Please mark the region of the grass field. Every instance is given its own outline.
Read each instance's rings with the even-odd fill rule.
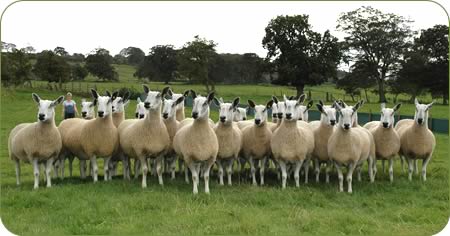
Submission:
[[[395,164],[394,183],[390,185],[388,174],[379,174],[375,183],[369,184],[366,170],[362,182],[353,181],[353,195],[337,192],[337,177],[333,174],[329,185],[322,183],[301,184],[300,188],[295,188],[292,179],[288,180],[288,188],[282,191],[274,173],[270,173],[265,187],[254,187],[247,183],[238,184],[236,176],[233,180],[234,186],[218,186],[216,177],[212,177],[210,197],[203,193],[203,180],[200,186],[200,195],[192,196],[192,185],[185,184],[180,176],[174,182],[165,177],[165,187],[158,186],[156,177],[149,177],[148,189],[141,189],[139,181],[124,182],[119,176],[110,182],[93,184],[90,178],[84,181],[79,179],[78,162],[75,160],[74,177],[53,181],[53,188],[47,189],[42,187],[37,191],[32,191],[33,181],[31,164],[22,164],[22,185],[18,187],[15,183],[14,167],[7,154],[7,138],[11,129],[19,123],[35,121],[36,107],[30,96],[31,91],[23,90],[8,90],[1,88],[1,133],[0,138],[1,210],[0,214],[3,223],[14,234],[134,234],[139,233],[163,235],[236,234],[277,234],[281,235],[302,233],[323,234],[427,235],[437,233],[446,225],[449,215],[449,182],[448,135],[437,135],[437,147],[433,158],[428,167],[428,180],[424,184],[416,175],[411,183],[405,174],[401,173],[399,162]],[[253,97],[253,91],[270,89],[260,86],[235,86],[233,90],[231,86],[228,90],[222,90],[223,96],[229,98],[239,95],[243,97]],[[45,99],[55,99],[59,93],[39,91],[39,95]],[[127,118],[134,116],[134,103],[127,108]],[[60,107],[57,109],[57,124],[60,120]],[[212,117],[217,120],[217,113],[213,112]],[[101,174],[103,161],[99,161]],[[440,111],[433,106],[433,111]]]

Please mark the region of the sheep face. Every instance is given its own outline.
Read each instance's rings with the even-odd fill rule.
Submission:
[[[301,112],[299,108],[301,106],[302,96],[297,100],[289,100],[285,95],[283,96],[284,100],[284,112],[285,120],[290,121],[295,120],[299,120],[302,115],[300,112]]]
[[[278,113],[277,104],[275,104],[274,106],[273,104],[272,111],[272,122],[276,122],[278,117]]]
[[[346,130],[350,130],[354,121],[356,118],[355,117],[357,113],[357,110],[360,108],[361,102],[359,102],[354,106],[347,106],[344,108],[339,105],[340,104],[335,103],[335,105],[336,109],[340,116],[339,119],[339,125],[342,129]]]
[[[97,109],[98,117],[102,118],[106,117],[112,113],[112,100],[111,96],[108,91],[107,94],[109,95],[105,96],[100,96],[95,89],[91,89],[91,92],[94,99],[98,101],[97,102],[98,108]]]
[[[184,101],[184,99],[185,95],[183,94],[172,93],[172,100],[176,101],[182,97],[183,97],[183,101]],[[178,103],[176,106],[176,109],[177,111],[183,109],[184,109],[184,102],[181,102],[182,103]]]
[[[146,110],[144,106],[144,102],[141,101],[139,97],[137,100],[136,110],[135,113],[135,117],[139,119],[141,119],[145,117],[145,112]]]
[[[217,100],[219,104],[219,121],[224,124],[229,124],[233,121],[234,117],[234,113],[237,112],[237,107],[239,103],[240,98],[236,98],[233,102],[234,103],[224,103],[222,98],[221,98]]]
[[[415,105],[416,109],[414,119],[417,124],[421,125],[425,124],[428,119],[428,111],[432,106],[434,102],[434,100],[432,103],[428,104],[420,104],[416,97],[415,101]]]
[[[192,110],[192,118],[195,119],[203,120],[204,119],[208,119],[209,115],[209,110],[210,110],[209,106],[213,100],[214,98],[214,92],[212,92],[206,97],[204,97],[200,95],[197,96],[194,91],[191,91],[192,95],[194,99],[194,102]]]
[[[285,113],[285,102],[279,102],[276,104],[277,110],[277,115],[278,119],[282,119]]]
[[[255,120],[254,118],[255,125],[259,126],[264,125],[267,119],[267,110],[271,108],[273,104],[273,100],[270,100],[265,106],[263,105],[255,105],[255,104],[252,100],[248,100],[248,103],[251,108],[255,110]]]
[[[381,114],[380,121],[383,127],[385,128],[389,128],[393,126],[395,121],[395,116],[394,116],[397,110],[400,108],[401,104],[397,104],[394,108],[387,108],[385,107],[385,103],[382,103],[381,106]]]
[[[162,115],[164,119],[167,119],[172,118],[175,116],[177,109],[178,105],[184,101],[184,96],[178,96],[177,100],[172,97],[172,99],[164,99],[163,106],[163,111]]]
[[[237,108],[233,113],[233,121],[237,122],[238,121],[242,121],[247,119],[246,112],[247,114],[247,109],[245,108]]]
[[[113,113],[117,113],[124,112],[126,106],[128,105],[129,101],[130,100],[120,97],[116,97],[112,102],[112,111]]]
[[[63,101],[64,97],[62,96],[53,101],[47,100],[41,100],[39,96],[35,93],[33,93],[32,96],[33,100],[38,104],[38,112],[37,119],[38,117],[38,122],[46,122],[52,120],[53,120],[55,111],[54,110],[55,107]]]
[[[308,113],[309,109],[312,107],[313,103],[313,101],[311,101],[306,105],[299,105],[298,108],[299,118],[297,119],[301,120],[308,121],[309,116]]]
[[[84,99],[82,99],[81,106],[81,113],[83,118],[86,119],[90,119],[94,118],[95,114],[95,110],[96,100],[95,100],[92,102],[87,101]]]
[[[335,106],[326,106],[322,103],[317,105],[318,110],[321,112],[321,122],[322,122],[328,125],[333,126],[336,124],[336,109],[333,107]]]

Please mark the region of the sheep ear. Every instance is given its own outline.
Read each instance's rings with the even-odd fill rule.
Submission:
[[[338,102],[338,104],[342,107],[340,108],[344,108],[348,106],[344,101],[340,99]]]
[[[295,98],[295,96],[291,96],[290,95],[289,100],[294,100]]]
[[[427,110],[431,108],[433,107],[431,106],[435,103],[434,99],[430,104],[427,104]]]
[[[62,101],[63,103],[64,97],[65,96],[61,96],[59,97],[51,103],[52,108],[53,107],[61,103]]]
[[[92,96],[94,99],[98,99],[99,96],[97,91],[95,89],[91,89],[91,92]]]
[[[177,105],[183,102],[185,98],[186,97],[182,96],[178,98],[175,102],[176,106]]]
[[[338,103],[340,102],[335,101],[333,104],[334,108],[338,111],[340,111],[343,107]]]
[[[303,104],[304,100],[306,99],[306,95],[305,94],[301,94],[297,100],[298,104]]]
[[[288,101],[288,97],[287,99],[286,95],[283,95],[283,99],[286,104],[286,101]]]
[[[193,90],[189,90],[191,95],[194,100],[197,96],[196,92]]]
[[[308,110],[312,107],[313,103],[312,99],[307,105],[306,108],[306,110]]]
[[[112,100],[114,100],[119,96],[119,92],[118,91],[116,91],[114,92],[113,93],[111,97],[112,97]]]
[[[186,97],[189,95],[190,91],[191,90],[186,90],[185,92],[184,90],[183,96]]]
[[[238,97],[234,99],[232,104],[233,108],[235,108],[239,105],[240,99],[240,97]]]
[[[219,99],[215,98],[214,97],[213,103],[218,107],[219,107],[221,102],[220,101]]]
[[[266,105],[266,109],[268,109],[272,108],[273,102],[273,100],[269,100],[271,101],[268,101]]]
[[[385,109],[386,105],[384,102],[380,104],[381,108],[381,109]]]
[[[255,104],[252,100],[248,100],[249,107],[254,108],[255,108],[256,105]]]
[[[142,85],[145,93],[149,93],[150,91],[149,87],[146,85],[144,84]]]
[[[137,103],[141,103],[141,100],[139,96],[137,99]]]
[[[36,93],[32,93],[32,97],[35,102],[38,103],[39,103],[41,99],[40,98]]]
[[[94,99],[93,102],[93,106],[96,106],[97,104],[97,99]]]
[[[361,101],[357,103],[352,107],[354,108],[352,108],[355,113],[361,106]]]
[[[125,107],[129,104],[129,100],[126,100],[124,103],[124,107]]]
[[[361,107],[365,104],[365,100],[360,100],[360,107]]]
[[[220,97],[219,100],[221,103],[224,103],[224,101],[222,97]]]
[[[393,108],[394,112],[398,112],[396,111],[399,110],[402,105],[403,104],[400,103],[396,104]]]
[[[111,98],[112,97],[111,93],[107,90],[106,91],[106,95],[110,97]]]
[[[169,96],[173,96],[173,91],[169,88],[168,92],[167,92]]]
[[[166,94],[170,93],[167,91],[170,91],[170,87],[166,87],[162,89],[164,90],[161,91],[161,96],[163,99],[166,95]]]
[[[418,106],[419,104],[419,102],[417,98],[415,98],[414,102],[415,106]]]
[[[272,96],[272,99],[275,104],[278,104],[278,100],[276,96]]]
[[[319,100],[319,103],[323,108],[324,104],[322,100]]]
[[[123,99],[127,101],[129,100],[130,96],[130,92],[128,91],[127,90],[123,96]]]
[[[326,114],[323,108],[323,105],[319,103],[320,104],[316,104],[316,106],[319,112],[323,113],[321,114]]]
[[[214,98],[215,94],[214,90],[213,92],[210,92],[207,96],[207,102],[210,104]]]

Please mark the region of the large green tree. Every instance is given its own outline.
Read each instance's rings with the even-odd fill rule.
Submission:
[[[297,96],[303,93],[305,85],[317,85],[323,83],[329,78],[336,77],[337,67],[341,58],[338,41],[336,37],[332,36],[328,30],[321,34],[314,31],[309,23],[309,15],[299,15],[287,16],[279,16],[271,20],[265,30],[266,33],[262,41],[263,47],[268,50],[267,58],[273,61],[274,69],[278,72],[279,76],[275,83],[290,85],[295,87],[297,91]]]
[[[370,102],[368,94],[368,90],[375,86],[378,74],[377,72],[376,65],[370,63],[370,62],[363,60],[359,60],[354,63],[350,68],[350,72],[346,74],[343,78],[337,81],[337,87],[344,89],[347,93],[351,95],[360,94],[358,89],[363,89],[366,101],[366,102]]]
[[[210,63],[215,59],[216,53],[215,48],[217,45],[214,41],[201,38],[197,35],[195,36],[193,41],[187,42],[179,52],[178,54],[179,70],[180,74],[187,78],[191,81],[197,81],[205,85],[207,92],[214,91],[215,87],[213,80],[211,79],[208,71],[210,67]]]
[[[385,91],[385,83],[386,79],[394,74],[400,68],[400,61],[405,52],[408,48],[413,35],[410,25],[411,21],[401,16],[390,13],[385,13],[371,7],[362,7],[355,10],[341,14],[338,21],[337,29],[347,34],[344,45],[347,58],[354,61],[363,60],[372,65],[376,65],[378,75],[377,82],[380,102],[386,102]]]
[[[138,67],[134,76],[141,78],[153,79],[159,81],[163,81],[167,84],[174,79],[174,76],[177,69],[177,53],[172,45],[158,45],[151,48],[149,54],[145,58],[143,62]]]
[[[144,60],[145,54],[140,48],[130,46],[130,47],[125,48],[120,51],[119,55],[124,56],[122,57],[126,58],[128,64],[131,65],[137,66],[141,64]]]
[[[108,50],[101,48],[96,48],[94,52],[87,56],[85,62],[85,67],[92,75],[96,76],[99,80],[108,81],[118,80],[118,75],[115,69],[112,65],[113,59]]]
[[[56,54],[54,51],[45,50],[38,54],[36,62],[33,69],[34,74],[38,76],[41,79],[50,82],[58,82],[61,90],[62,87],[62,83],[68,81],[70,78],[71,69],[70,66],[62,56]]]
[[[2,85],[6,86],[17,85],[23,84],[25,82],[30,81],[31,77],[32,66],[28,55],[23,48],[19,50],[14,48],[8,48],[8,52],[3,52],[1,56],[1,81]]]
[[[89,73],[87,69],[83,66],[80,64],[76,64],[71,67],[71,72],[72,80],[83,80],[87,77]]]

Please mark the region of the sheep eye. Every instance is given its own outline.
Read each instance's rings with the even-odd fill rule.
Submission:
[[[206,106],[207,105],[206,101],[204,104],[203,102],[203,106]]]

